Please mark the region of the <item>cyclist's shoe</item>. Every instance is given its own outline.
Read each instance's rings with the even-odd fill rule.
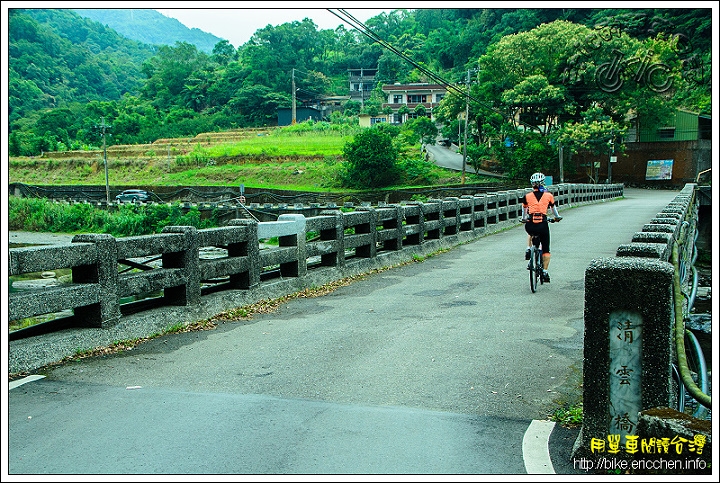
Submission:
[[[530,256],[531,252],[530,248],[527,248],[525,254],[525,260],[530,260]]]
[[[545,283],[549,283],[550,281],[550,277],[548,272],[547,271],[543,271],[542,276],[542,281]]]

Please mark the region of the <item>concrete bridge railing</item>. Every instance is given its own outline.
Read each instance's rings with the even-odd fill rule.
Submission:
[[[677,305],[676,274],[680,269],[673,255],[679,241],[686,242],[684,258],[693,250],[693,240],[683,231],[697,225],[698,209],[695,184],[687,184],[676,198],[634,235],[631,242],[618,247],[615,258],[594,259],[585,272],[583,407],[583,427],[574,448],[574,456],[604,461],[609,457],[628,460],[677,457],[678,441],[687,458],[710,458],[709,422],[695,420],[670,408],[676,408],[676,393],[678,381],[673,381],[673,364],[676,359],[676,312],[681,306]],[[688,280],[684,272],[678,276],[683,288]]]
[[[286,214],[271,222],[237,219],[225,227],[199,230],[192,227],[166,227],[161,234],[118,238],[102,234],[84,234],[75,236],[70,244],[9,249],[9,276],[70,268],[73,282],[34,290],[11,291],[7,310],[11,321],[70,311],[72,315],[62,318],[67,327],[110,327],[118,322],[131,304],[127,299],[150,298],[156,303],[145,306],[195,306],[206,295],[223,291],[245,291],[289,279],[297,279],[288,289],[299,290],[320,280],[316,273],[328,269],[336,270],[329,276],[336,278],[407,260],[517,224],[521,215],[521,200],[527,190],[521,189],[404,204],[360,207],[350,212],[327,210],[314,217]],[[623,185],[586,185],[564,184],[550,187],[561,208],[617,198],[623,195]],[[203,249],[208,247],[221,252],[221,256],[205,257]],[[260,241],[275,238],[279,239],[276,247],[261,246]]]

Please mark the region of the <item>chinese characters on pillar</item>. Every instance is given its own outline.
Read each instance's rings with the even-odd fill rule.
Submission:
[[[638,415],[641,409],[642,391],[641,383],[642,339],[642,320],[639,314],[622,311],[610,313],[609,326],[609,412],[610,418],[608,432],[622,438],[618,443],[625,447],[627,441],[626,437],[635,435]]]

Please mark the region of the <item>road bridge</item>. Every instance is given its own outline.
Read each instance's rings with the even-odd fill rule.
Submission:
[[[221,322],[215,330],[161,336],[122,353],[76,361],[43,369],[42,376],[8,391],[9,474],[445,474],[582,473],[569,457],[576,434],[547,423],[548,415],[559,405],[577,403],[582,392],[584,272],[593,259],[611,256],[678,194],[674,191],[625,189],[623,199],[563,210],[563,222],[552,225],[552,281],[531,294],[524,256],[526,236],[522,226],[515,226],[414,263],[374,273],[318,298],[293,298],[273,312],[256,314],[250,320]]]

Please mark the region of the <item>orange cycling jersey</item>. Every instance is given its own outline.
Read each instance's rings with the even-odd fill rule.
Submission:
[[[528,210],[530,220],[534,223],[540,223],[546,220],[547,216],[546,216],[548,208],[555,203],[554,197],[549,191],[545,191],[539,198],[536,196],[536,192],[527,193],[524,200],[524,205]]]

